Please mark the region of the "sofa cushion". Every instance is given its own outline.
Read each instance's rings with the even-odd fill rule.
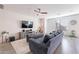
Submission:
[[[56,31],[51,31],[53,32],[49,34],[50,38],[50,39],[56,36],[55,32],[56,34]]]
[[[56,31],[53,31],[50,35],[49,33],[50,38],[52,38],[58,35],[60,33]]]
[[[46,43],[49,41],[50,37],[49,35],[45,35],[44,38],[43,42]]]
[[[50,34],[49,33],[50,39],[54,37],[55,37],[54,33]]]
[[[59,34],[57,31],[53,34],[56,36]]]
[[[38,39],[32,38],[28,39],[31,40],[40,44],[43,42],[43,37],[39,38],[36,38]]]
[[[43,37],[44,34],[42,33],[32,33],[28,34],[29,38],[33,38],[37,39]]]
[[[62,30],[57,30],[57,31],[59,34],[62,33]]]

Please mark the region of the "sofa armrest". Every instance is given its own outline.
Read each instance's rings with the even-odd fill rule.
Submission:
[[[36,39],[32,38],[29,39],[29,44],[30,42],[38,45],[38,47],[40,47],[47,48],[46,44],[43,43],[43,38]]]
[[[48,47],[43,43],[39,40],[38,39],[36,40],[32,38],[29,40],[29,44],[30,50],[34,53],[44,53],[42,54],[47,53]]]

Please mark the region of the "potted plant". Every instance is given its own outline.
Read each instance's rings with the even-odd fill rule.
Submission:
[[[76,39],[75,30],[72,30],[70,34],[70,37],[75,37]]]

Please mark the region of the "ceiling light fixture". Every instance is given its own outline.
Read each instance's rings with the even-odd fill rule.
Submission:
[[[39,8],[38,8],[33,11],[39,14],[37,15],[42,14],[49,14],[46,12],[41,11],[41,9]]]

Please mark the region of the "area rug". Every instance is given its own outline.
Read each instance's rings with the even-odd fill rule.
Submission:
[[[26,43],[26,39],[19,39],[21,40],[17,40],[13,42],[11,42],[11,44],[18,55],[19,54],[25,54],[29,52],[30,52],[29,46],[27,42]]]

